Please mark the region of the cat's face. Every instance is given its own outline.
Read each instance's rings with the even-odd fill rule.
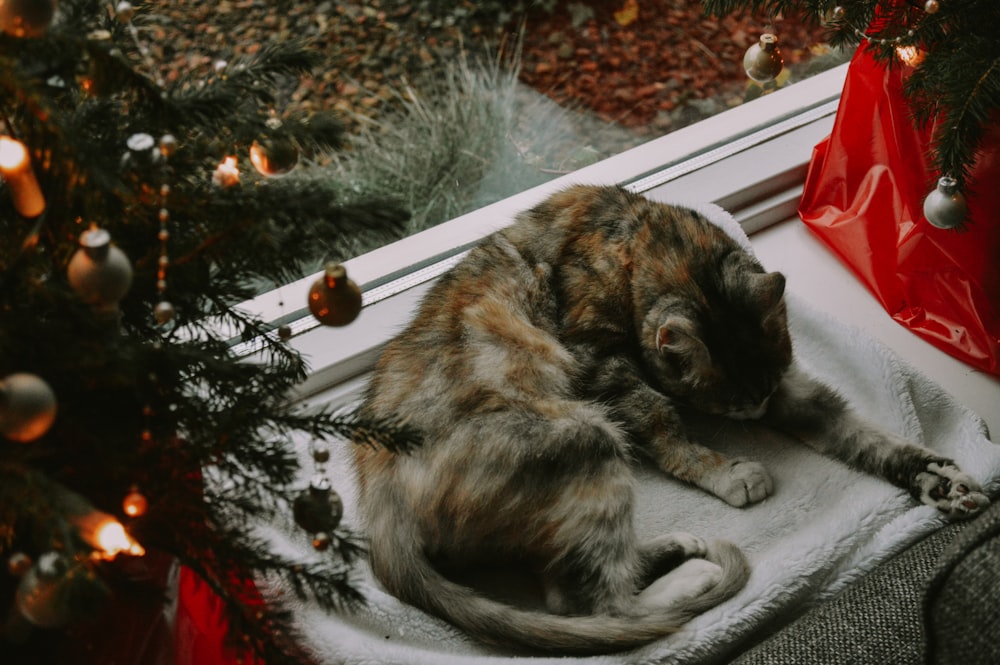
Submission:
[[[785,280],[781,273],[765,273],[739,256],[724,262],[718,277],[700,289],[697,297],[685,300],[667,299],[655,316],[655,333],[649,325],[646,330],[654,335],[653,364],[666,391],[700,411],[739,419],[760,418],[766,410],[768,401],[790,365],[792,356],[783,295]]]

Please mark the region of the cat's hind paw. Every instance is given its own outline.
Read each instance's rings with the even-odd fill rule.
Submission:
[[[740,507],[750,504],[759,502],[771,495],[773,488],[773,483],[770,476],[764,467],[759,463],[740,459],[736,459],[718,470],[710,479],[708,490],[732,506]]]
[[[952,520],[966,519],[981,513],[990,503],[989,499],[982,493],[979,485],[976,481],[953,465],[945,463],[929,462],[926,471],[918,473],[915,479],[919,498],[923,503],[937,508]]]

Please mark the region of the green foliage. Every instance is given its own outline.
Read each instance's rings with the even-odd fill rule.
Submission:
[[[0,34],[0,132],[26,144],[47,209],[35,219],[21,218],[13,201],[14,182],[0,185],[0,378],[22,371],[43,378],[57,396],[57,418],[43,436],[23,444],[0,438],[0,560],[22,552],[34,559],[54,550],[85,569],[89,580],[114,575],[113,568],[88,557],[93,546],[80,538],[60,496],[79,497],[85,507],[119,517],[147,550],[166,553],[197,573],[221,598],[235,627],[259,656],[270,662],[302,661],[288,614],[276,607],[257,608],[246,595],[256,575],[277,575],[327,608],[359,603],[348,566],[361,548],[352,534],[338,528],[326,560],[305,566],[269,551],[266,542],[242,528],[247,515],[269,515],[286,524],[300,469],[290,442],[295,435],[341,440],[359,433],[364,442],[399,449],[415,443],[412,433],[388,423],[365,423],[351,412],[303,409],[289,398],[309,370],[303,357],[269,333],[271,324],[238,308],[261,283],[295,279],[316,256],[348,252],[357,238],[398,236],[408,216],[401,207],[375,199],[343,201],[339,184],[311,173],[308,164],[344,142],[341,126],[326,115],[278,115],[282,89],[317,64],[303,43],[269,44],[249,58],[232,62],[206,79],[191,77],[164,84],[153,77],[130,27],[98,0],[61,0],[59,18],[37,39]],[[97,307],[82,302],[66,274],[82,231],[94,224],[107,231],[133,267],[132,285],[120,303]],[[252,142],[265,139],[281,141],[302,155],[299,168],[277,178],[257,174],[246,157]],[[167,157],[129,149],[127,140],[139,134],[175,137],[177,149]],[[212,183],[215,167],[228,154],[240,156],[241,182],[230,187]],[[0,633],[0,650],[14,662],[35,657],[40,642],[58,643],[45,633],[14,649]],[[131,520],[123,516],[122,499],[134,484],[149,499],[148,512]],[[261,351],[251,360],[234,353],[233,339],[259,339]],[[0,607],[13,614],[15,578],[0,579]],[[173,305],[177,316],[164,323],[153,312],[163,299]],[[168,236],[159,237],[161,215],[166,216]],[[0,389],[0,422],[7,405]],[[132,22],[143,25],[142,5]],[[157,284],[165,267],[165,292]]]

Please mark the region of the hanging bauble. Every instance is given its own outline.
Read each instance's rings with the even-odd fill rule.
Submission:
[[[753,80],[761,83],[771,81],[781,73],[783,66],[783,58],[777,44],[777,37],[770,33],[763,33],[756,44],[752,45],[746,52],[743,60],[743,64],[747,74]]]
[[[171,134],[164,134],[159,141],[159,149],[162,157],[169,158],[176,152],[178,146],[178,142],[175,136]]]
[[[55,628],[65,625],[71,617],[65,596],[65,583],[68,566],[66,559],[57,552],[50,551],[41,555],[38,561],[21,579],[15,595],[15,604],[20,614],[34,625],[45,628]]]
[[[312,544],[317,551],[324,551],[328,549],[332,542],[331,536],[327,533],[318,533],[313,537]]]
[[[940,4],[938,0],[927,0],[924,5],[924,9],[926,13],[930,14],[934,14],[938,12],[940,8]]]
[[[15,552],[9,557],[7,562],[8,572],[13,576],[19,578],[23,577],[31,569],[33,562],[30,556],[22,552]]]
[[[126,24],[130,22],[134,16],[135,12],[134,6],[126,0],[119,1],[115,8],[115,15],[116,19]]]
[[[266,176],[275,176],[289,172],[295,167],[299,159],[299,151],[291,140],[279,137],[273,137],[254,141],[249,152],[251,162],[260,174]]]
[[[314,462],[321,465],[324,464],[330,460],[330,452],[329,448],[319,443],[312,451],[312,455]]]
[[[292,337],[293,333],[292,327],[286,324],[281,324],[277,329],[277,335],[282,341],[286,341]]]
[[[22,577],[15,595],[15,605],[19,613],[33,625],[44,628],[56,628],[93,615],[107,599],[110,593],[108,588],[91,567],[83,563],[72,563],[64,555],[51,550],[41,555],[37,563]]]
[[[331,532],[338,526],[343,514],[343,504],[338,494],[332,490],[328,482],[324,479],[319,479],[311,482],[310,487],[293,500],[293,516],[296,524],[308,532],[314,534]]]
[[[154,318],[159,325],[164,325],[172,321],[176,315],[176,311],[172,303],[165,301],[159,301],[154,308]]]
[[[14,373],[0,380],[0,434],[11,440],[21,442],[30,442],[42,436],[50,427],[55,419],[57,408],[55,395],[47,383],[37,375],[26,373]]]
[[[82,301],[101,309],[115,311],[119,302],[129,290],[132,279],[132,267],[125,253],[111,243],[111,237],[108,232],[95,226],[80,235],[80,247],[72,257],[68,267],[68,278],[71,288],[75,291]]]
[[[55,13],[57,4],[55,0],[0,0],[0,30],[15,37],[38,37],[45,33],[51,23]]]
[[[311,312],[320,323],[330,326],[344,326],[355,320],[362,308],[362,296],[359,287],[347,276],[346,269],[340,264],[330,263],[325,266],[324,274],[314,282],[309,291],[308,304]]]
[[[145,514],[148,508],[148,501],[144,495],[139,491],[137,487],[133,486],[123,500],[122,507],[124,513],[130,517],[140,517]]]
[[[936,227],[943,229],[954,229],[960,227],[964,223],[968,210],[967,203],[964,195],[959,191],[957,181],[953,178],[946,176],[939,179],[937,186],[924,200],[923,211],[927,220]]]

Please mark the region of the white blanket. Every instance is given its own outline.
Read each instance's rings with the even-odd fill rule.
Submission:
[[[769,470],[774,480],[774,495],[759,504],[738,510],[705,493],[646,468],[637,469],[637,529],[646,536],[682,530],[710,538],[725,538],[738,544],[747,553],[753,572],[748,584],[736,597],[694,619],[676,634],[625,654],[576,659],[588,663],[711,663],[724,658],[732,647],[773,621],[782,621],[827,598],[945,522],[934,509],[916,504],[906,492],[818,455],[805,446],[751,424],[707,420],[697,426],[702,442],[721,451],[761,461]],[[875,340],[812,309],[808,304],[789,296],[788,308],[796,355],[805,367],[841,391],[861,413],[915,442],[949,455],[993,494],[1000,485],[1000,447],[987,440],[983,422]],[[358,587],[368,599],[367,607],[353,613],[330,614],[302,602],[295,607],[297,622],[319,662],[329,665],[397,663],[435,665],[521,662],[535,665],[566,663],[568,658],[519,657],[482,647],[448,624],[400,602],[382,591],[363,562],[358,568]],[[332,465],[331,476],[346,505],[345,521],[356,524],[356,497],[345,449]],[[698,208],[748,248],[749,241],[729,214],[714,205]],[[304,557],[315,556],[305,534],[292,528],[283,538],[285,546]]]

